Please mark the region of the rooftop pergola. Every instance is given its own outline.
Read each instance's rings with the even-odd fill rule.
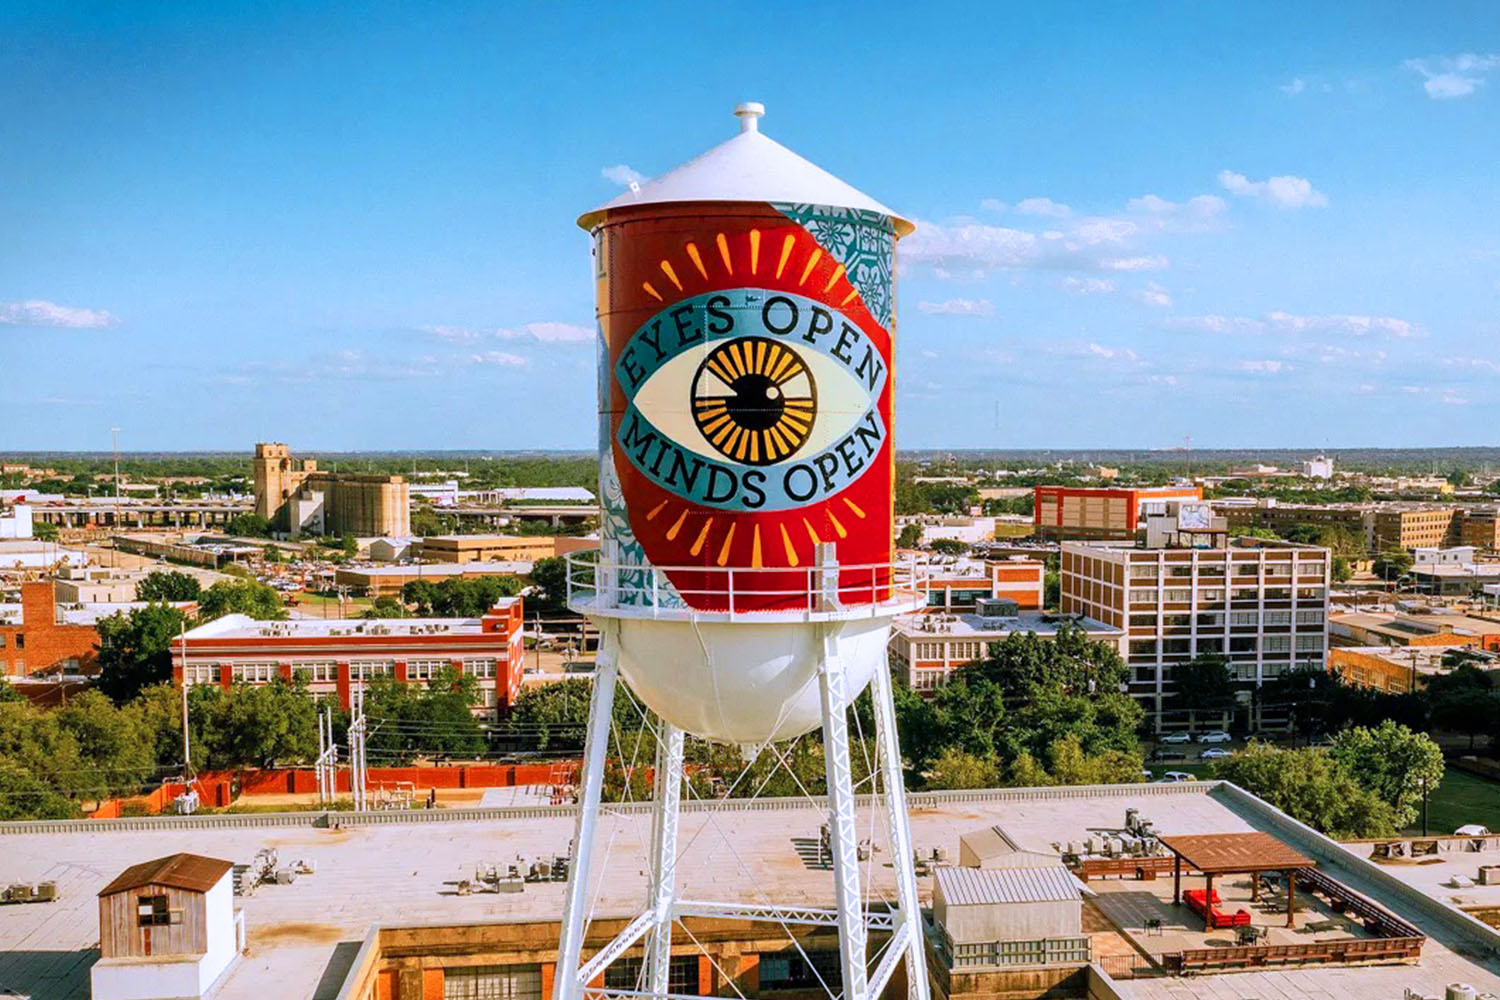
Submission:
[[[1181,904],[1181,877],[1184,866],[1205,875],[1207,908],[1212,904],[1214,876],[1247,873],[1258,877],[1252,878],[1252,901],[1259,898],[1260,872],[1283,871],[1287,878],[1287,927],[1293,926],[1295,917],[1295,873],[1298,869],[1316,867],[1316,862],[1267,833],[1252,833],[1160,836],[1160,841],[1174,856],[1174,904]]]

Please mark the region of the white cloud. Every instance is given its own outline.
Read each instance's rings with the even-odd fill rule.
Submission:
[[[1452,389],[1448,389],[1443,392],[1440,400],[1443,404],[1452,405],[1468,405],[1469,399],[1460,395]]]
[[[1500,67],[1500,54],[1461,53],[1456,55],[1422,59],[1408,59],[1404,64],[1405,68],[1421,74],[1424,79],[1423,86],[1428,96],[1435,100],[1455,99],[1472,95],[1484,82],[1490,72]]]
[[[919,311],[931,314],[979,316],[987,316],[992,314],[994,306],[986,299],[976,299],[954,298],[938,302],[924,301],[918,303]]]
[[[423,327],[422,331],[449,343],[458,344],[477,344],[487,340],[508,341],[524,341],[555,344],[576,344],[593,343],[596,339],[596,332],[592,329],[565,323],[547,321],[530,323],[518,327],[487,329],[447,325],[435,325]]]
[[[1300,77],[1296,77],[1287,83],[1280,86],[1279,89],[1284,93],[1290,95],[1295,95],[1301,93],[1306,87],[1306,81]]]
[[[1286,209],[1327,206],[1328,202],[1327,196],[1316,190],[1306,178],[1288,175],[1272,177],[1262,181],[1250,181],[1245,175],[1229,170],[1222,170],[1218,176],[1219,182],[1224,189],[1237,196],[1260,198]]]
[[[0,303],[0,326],[60,328],[69,329],[100,329],[114,324],[116,320],[108,311],[64,306],[43,300],[27,300],[13,303]]]
[[[980,205],[983,210],[999,213],[1007,210],[1007,204],[1002,200],[992,198],[981,199]]]
[[[1166,308],[1172,306],[1173,301],[1166,289],[1162,286],[1154,282],[1149,282],[1144,290],[1134,293],[1134,297],[1139,301],[1152,306]]]
[[[1070,276],[1063,279],[1061,283],[1064,288],[1073,293],[1083,295],[1112,293],[1117,289],[1114,280],[1097,278],[1079,278]]]
[[[1291,370],[1291,366],[1280,360],[1245,360],[1238,363],[1236,367],[1240,371],[1252,374],[1269,375],[1279,374]]]
[[[1130,272],[1162,270],[1169,266],[1169,261],[1165,256],[1159,255],[1113,258],[1102,260],[1099,265],[1105,270]]]
[[[1328,332],[1356,336],[1366,336],[1372,334],[1383,334],[1401,340],[1419,335],[1419,329],[1410,322],[1391,317],[1343,314],[1302,316],[1276,311],[1268,314],[1266,318],[1271,327],[1277,331],[1296,333],[1314,332],[1319,333]]]
[[[1061,218],[1069,217],[1073,212],[1068,205],[1056,202],[1049,198],[1043,197],[1033,197],[1021,200],[1014,207],[1014,211],[1021,214]]]
[[[1500,361],[1480,358],[1450,357],[1444,359],[1443,363],[1450,367],[1464,367],[1471,368],[1476,370],[1500,374]]]
[[[607,166],[601,169],[601,177],[613,183],[625,187],[632,187],[637,186],[646,179],[644,175],[625,164],[618,164],[611,166]]]
[[[1253,334],[1267,332],[1293,334],[1336,334],[1355,337],[1382,335],[1397,339],[1404,339],[1421,336],[1421,329],[1408,321],[1392,317],[1347,314],[1297,315],[1275,310],[1262,318],[1214,315],[1175,317],[1164,323],[1169,329],[1216,334]]]
[[[1085,346],[1083,353],[1107,360],[1117,360],[1127,362],[1135,362],[1139,360],[1139,356],[1130,348],[1112,348],[1091,342]]]
[[[520,367],[528,364],[527,359],[513,353],[494,351],[487,351],[471,354],[469,360],[476,364]]]

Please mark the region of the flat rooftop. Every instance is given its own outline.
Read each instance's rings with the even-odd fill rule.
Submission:
[[[338,567],[338,573],[376,578],[381,577],[437,577],[494,574],[523,575],[530,572],[533,563],[528,561],[500,561],[480,562],[476,561],[465,563],[431,563],[391,566],[355,567]]]
[[[369,821],[327,830],[313,826],[313,814],[0,825],[0,884],[55,880],[61,897],[55,903],[8,906],[0,923],[0,987],[39,1000],[85,998],[98,943],[97,891],[130,865],[181,851],[247,864],[261,848],[276,848],[282,865],[305,858],[318,869],[288,885],[266,885],[242,900],[249,948],[210,995],[216,1000],[262,1000],[267,997],[333,998],[369,926],[558,918],[565,885],[533,882],[520,893],[456,895],[456,882],[474,877],[476,867],[565,853],[574,828],[571,809],[557,808],[371,815]],[[1206,782],[1175,786],[1119,786],[1103,789],[1018,789],[911,796],[913,846],[924,855],[941,846],[956,858],[960,835],[999,823],[1021,846],[1041,849],[1121,825],[1126,807],[1136,807],[1165,834],[1253,832],[1271,825],[1275,815],[1235,790]],[[1368,874],[1372,867],[1355,851],[1315,838],[1319,843],[1292,843],[1328,873],[1391,909],[1432,936],[1418,965],[1323,968],[1120,981],[1120,995],[1132,998],[1400,998],[1405,988],[1440,996],[1445,983],[1467,981],[1482,990],[1500,990],[1500,966],[1485,935],[1447,927],[1432,916],[1448,902],[1397,897]],[[832,905],[832,874],[818,864],[817,841],[822,814],[808,802],[708,803],[683,813],[678,878],[689,897]],[[650,841],[650,819],[643,811],[605,807],[595,859],[596,916],[631,916],[646,898],[644,864]],[[877,811],[865,807],[859,825],[875,833],[874,885],[883,899],[894,895]],[[1171,888],[1161,882],[1116,882],[1111,896],[1148,886]],[[921,895],[930,902],[932,878],[921,877]]]
[[[303,618],[274,621],[260,621],[241,614],[231,614],[186,632],[188,639],[225,639],[344,636],[353,635],[382,636],[411,636],[445,634],[479,634],[483,630],[480,618],[335,619]],[[498,607],[507,608],[520,598],[510,597],[497,602]]]
[[[1069,625],[1080,627],[1091,636],[1120,637],[1125,631],[1087,617],[1033,612],[1023,612],[1015,616],[1003,618],[982,618],[976,614],[935,611],[918,613],[897,618],[893,623],[895,630],[910,636],[939,635],[951,637],[1000,638],[1016,633],[1030,632],[1043,636],[1054,635],[1061,629]]]

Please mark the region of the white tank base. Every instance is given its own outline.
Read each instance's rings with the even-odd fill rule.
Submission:
[[[742,745],[789,739],[817,729],[821,724],[818,666],[824,651],[824,636],[831,636],[831,648],[843,663],[849,700],[858,697],[884,662],[890,626],[888,617],[822,622],[705,622],[619,618],[610,623],[619,629],[619,668],[633,693],[660,718],[690,734],[718,742]]]

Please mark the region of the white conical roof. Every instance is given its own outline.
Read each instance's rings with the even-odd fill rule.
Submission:
[[[735,107],[742,127],[737,135],[663,175],[639,185],[580,217],[577,224],[591,230],[609,210],[653,203],[710,202],[735,202],[811,204],[873,211],[892,218],[898,237],[913,231],[913,224],[878,202],[758,131],[758,119],[765,113],[762,105],[748,101]]]

